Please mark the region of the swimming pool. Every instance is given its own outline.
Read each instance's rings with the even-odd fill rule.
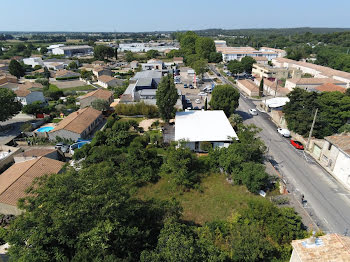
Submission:
[[[49,126],[45,126],[47,127],[44,127],[37,129],[37,132],[48,132],[54,129],[54,127]]]

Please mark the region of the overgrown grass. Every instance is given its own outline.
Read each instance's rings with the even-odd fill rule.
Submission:
[[[66,88],[62,88],[59,90],[65,91],[63,92],[70,91],[86,91],[93,90],[97,89],[93,86],[89,85],[83,85],[85,86],[81,86]]]
[[[126,121],[133,120],[137,122],[139,124],[141,121],[147,119],[143,117],[133,117],[135,118],[131,117],[120,117],[122,118],[118,121]]]
[[[166,180],[162,178],[155,184],[150,184],[141,188],[138,193],[138,197],[142,199],[148,199],[152,198],[164,200],[168,200],[175,198],[179,201],[184,210],[183,213],[183,220],[192,221],[202,225],[206,222],[216,220],[226,220],[234,211],[238,211],[245,207],[248,200],[262,197],[251,194],[244,186],[233,186],[226,182],[224,175],[216,174],[212,174],[202,180],[201,186],[202,190],[193,190],[186,192],[179,191],[173,188],[171,184]]]

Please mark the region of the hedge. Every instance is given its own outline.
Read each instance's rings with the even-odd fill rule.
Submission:
[[[73,76],[69,77],[57,77],[56,80],[66,80],[77,79],[81,76]]]
[[[115,112],[120,115],[131,116],[140,115],[144,115],[150,118],[159,116],[158,109],[155,105],[148,105],[143,102],[139,102],[141,103],[131,104],[118,104],[115,108]]]

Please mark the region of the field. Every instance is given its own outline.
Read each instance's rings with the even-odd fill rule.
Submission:
[[[164,200],[170,200],[175,197],[181,204],[183,208],[183,219],[186,220],[195,222],[202,225],[206,222],[216,220],[226,220],[231,215],[233,211],[238,211],[245,206],[248,200],[261,197],[251,194],[244,186],[233,186],[227,183],[224,176],[219,174],[213,174],[203,179],[201,185],[202,191],[196,190],[192,190],[188,192],[180,192],[179,190],[173,189],[169,183],[165,179],[161,179],[157,184],[150,184],[141,188],[138,193],[138,197],[142,199],[148,199],[152,198]]]

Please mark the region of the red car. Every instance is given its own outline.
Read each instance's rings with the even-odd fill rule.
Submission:
[[[293,146],[297,149],[303,150],[304,148],[302,143],[298,141],[294,140],[290,140],[290,141],[292,145]]]

